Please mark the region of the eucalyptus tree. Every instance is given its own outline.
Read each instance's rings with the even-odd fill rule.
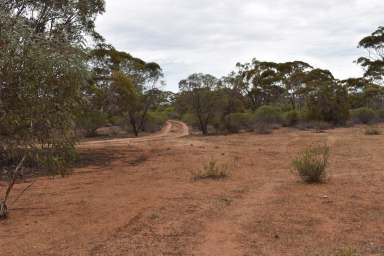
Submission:
[[[102,39],[101,35],[95,31],[95,21],[97,16],[105,11],[105,0],[16,0],[2,0],[0,4],[0,8],[11,17],[21,19],[25,21],[35,34],[44,34],[45,39],[50,39],[54,38],[61,41],[72,42],[84,42],[86,36],[90,36],[95,39]]]
[[[192,112],[198,121],[199,128],[204,135],[208,135],[208,126],[215,116],[215,112],[217,108],[217,103],[220,98],[217,92],[221,85],[220,80],[217,78],[209,74],[196,73],[191,75],[187,78],[180,81],[179,84],[180,93],[178,96],[178,101],[184,106],[186,111]]]
[[[270,104],[275,102],[281,98],[284,92],[279,75],[278,68],[278,64],[273,62],[268,62],[258,61],[257,59],[253,59],[251,63],[247,63],[243,64],[239,63],[236,65],[238,70],[237,74],[241,82],[239,85],[243,94],[249,99],[251,109],[256,110],[259,106]]]
[[[81,96],[81,89],[86,87],[89,75],[82,44],[90,37],[97,39],[101,38],[94,29],[94,21],[97,15],[104,11],[104,1],[58,1],[2,0],[0,4],[0,166],[2,170],[1,178],[9,182],[5,198],[0,204],[2,209],[6,209],[6,201],[21,168],[20,163],[51,171],[63,171],[68,164],[75,156],[75,145],[74,123]],[[18,164],[17,168],[11,168]]]
[[[348,120],[349,116],[348,88],[341,82],[335,79],[331,72],[327,70],[315,69],[308,73],[305,83],[306,85],[303,92],[306,96],[307,119],[323,121],[339,125],[343,125]]]
[[[127,118],[135,135],[138,136],[140,130],[144,130],[146,118],[149,110],[156,102],[158,95],[159,88],[162,84],[161,79],[163,75],[161,67],[156,63],[148,63],[125,52],[119,51],[110,45],[100,44],[90,52],[90,66],[92,67],[94,75],[94,83],[98,93],[89,95],[91,99],[93,99],[100,110],[113,115],[119,115]],[[122,90],[121,87],[133,87],[129,90],[135,92],[128,95],[126,89]],[[131,100],[123,100],[128,98]]]
[[[382,85],[384,84],[384,27],[382,26],[375,31],[370,35],[362,39],[359,43],[359,47],[364,48],[368,53],[366,57],[359,58],[357,62],[362,65],[365,70],[365,77],[373,80],[373,81]]]
[[[305,83],[307,75],[313,68],[312,66],[307,63],[300,61],[292,61],[294,62],[279,63],[277,68],[281,81],[281,83],[284,88],[286,96],[287,97],[292,109],[295,110],[302,107],[304,102],[304,98],[303,91],[305,87]]]

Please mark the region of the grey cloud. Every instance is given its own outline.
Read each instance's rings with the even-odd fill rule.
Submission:
[[[107,13],[98,19],[97,27],[107,40],[119,49],[127,51],[149,61],[157,61],[164,69],[168,83],[168,89],[176,90],[178,81],[193,72],[205,72],[220,76],[224,75],[234,68],[235,63],[239,61],[248,61],[255,57],[261,60],[284,61],[300,59],[317,66],[331,70],[338,78],[361,75],[361,69],[352,62],[365,52],[356,48],[359,40],[384,23],[384,1],[380,0],[253,0],[143,0],[139,1],[127,0],[107,0]]]

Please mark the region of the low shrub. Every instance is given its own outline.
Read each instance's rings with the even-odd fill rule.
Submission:
[[[227,115],[225,118],[225,122],[226,130],[231,133],[236,133],[240,131],[241,130],[248,130],[248,131],[252,129],[252,125],[254,121],[253,115],[250,113],[234,113]]]
[[[283,116],[284,124],[284,125],[289,127],[293,126],[297,124],[299,120],[299,113],[295,110],[290,110],[292,111],[285,112]]]
[[[380,135],[381,133],[381,132],[377,127],[373,126],[369,126],[365,128],[365,135]]]
[[[377,111],[378,117],[380,122],[384,122],[384,109],[381,109]]]
[[[162,112],[156,111],[158,112],[148,112],[146,120],[144,130],[148,132],[155,132],[159,130],[163,127],[165,123],[168,119],[168,116],[166,112]]]
[[[299,176],[304,182],[309,183],[320,183],[325,181],[327,176],[326,169],[328,165],[329,154],[330,150],[328,146],[313,146],[307,149],[302,152],[294,159],[292,163],[295,170]]]
[[[274,128],[273,124],[271,124],[263,122],[257,122],[254,126],[254,131],[258,134],[267,135],[272,133]]]
[[[194,128],[199,128],[199,124],[198,120],[194,114],[190,113],[184,113],[186,114],[182,115],[181,120],[182,121],[189,125],[190,126]]]
[[[231,174],[230,173],[228,165],[219,164],[216,160],[212,160],[205,164],[202,169],[196,172],[192,173],[193,177],[194,180],[209,179],[222,179],[227,177]]]
[[[362,108],[354,109],[350,111],[351,120],[356,124],[369,124],[374,122],[377,121],[378,117],[376,112],[372,109],[370,108],[364,107]]]
[[[258,108],[255,112],[255,122],[257,123],[276,124],[283,124],[283,115],[281,109],[276,107],[266,105]]]

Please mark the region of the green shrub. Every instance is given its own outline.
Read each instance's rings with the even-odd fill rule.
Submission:
[[[235,133],[239,132],[241,130],[250,130],[252,129],[253,119],[254,119],[252,114],[250,113],[234,113],[227,115],[225,118],[225,123],[226,129],[228,132]]]
[[[326,169],[328,164],[329,154],[330,150],[328,146],[312,146],[299,154],[293,161],[293,166],[299,176],[304,182],[309,183],[317,183],[324,182],[326,178]]]
[[[383,122],[384,120],[384,109],[381,109],[377,111],[378,117],[381,122]]]
[[[290,110],[292,111],[285,112],[284,115],[284,125],[287,126],[293,126],[297,124],[299,120],[299,113],[295,110]]]
[[[168,113],[166,112],[161,112],[157,111],[159,112],[150,112],[147,114],[147,118],[145,124],[145,131],[152,132],[158,131],[159,130],[163,127],[165,123],[168,119]]]
[[[186,114],[182,115],[181,120],[187,124],[195,128],[199,128],[199,124],[198,120],[194,114],[190,113],[184,113]]]
[[[280,108],[275,107],[266,105],[264,106],[262,106],[256,110],[255,115],[255,122],[258,123],[277,124],[282,124],[283,122],[283,116]]]
[[[84,129],[85,131],[85,136],[88,137],[93,137],[97,136],[97,129],[108,124],[108,115],[105,113],[98,111],[92,111],[88,110],[90,111],[86,111],[79,116],[76,121],[77,128]]]
[[[192,173],[193,174],[193,178],[194,180],[207,179],[222,179],[227,177],[231,174],[230,173],[228,165],[222,165],[218,164],[218,162],[214,160],[212,160],[205,164],[202,169],[196,172]]]
[[[381,132],[377,127],[373,126],[369,126],[365,128],[365,134],[368,135],[380,135],[381,133]]]
[[[263,135],[271,134],[273,131],[273,124],[271,124],[263,122],[259,122],[254,125],[254,131],[258,134],[265,134]]]
[[[364,107],[362,108],[354,109],[350,111],[352,121],[355,123],[360,124],[367,124],[372,123],[376,121],[378,117],[376,112],[372,109],[370,108]]]

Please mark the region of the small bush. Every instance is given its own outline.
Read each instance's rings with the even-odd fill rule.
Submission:
[[[195,115],[191,113],[184,113],[186,114],[182,115],[181,120],[182,121],[184,122],[190,126],[194,128],[199,128],[199,122]]]
[[[146,120],[144,130],[150,132],[155,132],[161,129],[164,125],[168,118],[167,112],[162,112],[158,111],[156,112],[149,112]]]
[[[369,126],[367,127],[366,127],[365,131],[365,135],[380,135],[381,133],[379,129],[377,127],[373,126]]]
[[[293,166],[299,176],[304,182],[309,183],[320,183],[325,181],[326,177],[326,169],[328,164],[329,154],[329,150],[330,150],[328,146],[313,146],[300,153],[293,161]]]
[[[216,160],[212,160],[207,163],[209,164],[205,164],[202,169],[196,172],[192,173],[193,174],[193,178],[194,180],[207,179],[222,179],[228,177],[230,173],[228,165],[222,165],[218,164]]]
[[[284,125],[289,127],[297,124],[299,120],[299,113],[297,111],[293,110],[289,111],[284,113]]]
[[[276,124],[282,124],[283,122],[283,116],[280,108],[275,107],[265,105],[267,106],[262,106],[256,110],[255,115],[255,122],[257,123]]]
[[[379,120],[379,121],[383,122],[384,120],[384,109],[381,109],[377,111],[378,116]]]
[[[226,116],[225,119],[226,130],[231,133],[236,133],[240,131],[241,130],[252,130],[253,118],[252,114],[248,113],[233,113]]]
[[[351,118],[354,123],[357,124],[369,124],[374,122],[377,121],[378,116],[377,115],[377,114],[373,109],[364,107],[362,108],[354,109],[350,111]]]

